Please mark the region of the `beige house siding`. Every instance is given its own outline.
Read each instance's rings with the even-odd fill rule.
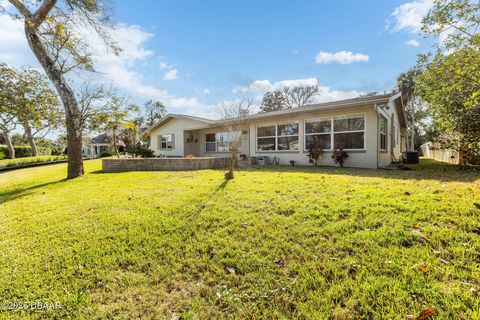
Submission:
[[[349,157],[346,161],[345,166],[369,168],[377,168],[377,116],[372,105],[345,109],[324,111],[319,111],[282,117],[276,117],[272,119],[253,122],[250,125],[250,141],[251,151],[250,156],[267,156],[272,160],[274,156],[279,160],[280,164],[289,164],[290,160],[294,160],[297,165],[311,165],[308,161],[307,152],[304,148],[305,144],[304,139],[304,121],[318,118],[339,116],[346,115],[361,114],[365,115],[365,150],[348,151]],[[290,122],[295,121],[299,123],[299,143],[301,151],[257,151],[257,141],[256,134],[257,126],[286,122]],[[331,158],[332,151],[324,151],[322,159],[319,161],[319,165],[332,166],[336,165]]]
[[[193,153],[190,149],[194,147],[186,143],[186,138],[184,132],[192,131],[201,126],[206,126],[204,122],[187,119],[180,119],[174,118],[171,119],[160,127],[150,133],[150,146],[157,156],[161,155],[169,157],[182,157],[189,153]],[[172,150],[161,150],[158,139],[158,136],[164,134],[174,134],[174,145]],[[187,151],[188,153],[184,153]]]
[[[402,141],[402,134],[399,119],[400,116],[394,106],[393,102],[388,103],[388,108],[378,108],[379,114],[383,115],[387,120],[387,150],[385,151],[379,150],[379,166],[386,166],[392,163],[392,161],[398,161],[401,159]],[[378,134],[378,145],[380,145],[380,134]],[[378,117],[378,124],[380,120]]]
[[[385,101],[383,105],[378,105],[371,102],[364,105],[359,105],[347,107],[341,105],[327,109],[314,109],[302,112],[266,114],[259,116],[251,116],[248,123],[242,131],[239,154],[244,154],[251,157],[267,156],[271,160],[276,157],[281,165],[288,165],[291,160],[300,165],[311,165],[308,161],[308,152],[305,148],[305,121],[321,118],[332,118],[336,116],[344,116],[362,114],[365,118],[364,138],[365,146],[360,150],[346,150],[349,156],[344,165],[348,167],[373,168],[389,165],[392,161],[399,160],[405,139],[404,135],[405,129],[401,127],[399,119],[404,115],[398,114],[393,99]],[[151,147],[157,156],[182,157],[191,154],[197,157],[228,157],[230,152],[206,152],[206,135],[226,131],[222,126],[215,126],[212,121],[201,121],[184,117],[173,117],[149,133],[151,137]],[[299,151],[257,151],[257,126],[286,123],[297,122],[299,127]],[[379,126],[380,114],[387,118],[387,150],[383,151],[379,150],[380,142]],[[174,150],[160,150],[157,137],[162,134],[175,134]],[[332,159],[332,150],[325,150],[318,165],[337,166]]]

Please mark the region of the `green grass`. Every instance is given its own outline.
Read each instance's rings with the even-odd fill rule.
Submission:
[[[45,311],[0,311],[2,318],[111,319],[170,319],[176,315],[183,319],[214,319],[227,318],[250,319],[403,319],[429,306],[437,308],[440,319],[480,319],[480,173],[475,171],[457,171],[454,167],[440,164],[423,164],[410,171],[299,167],[243,167],[232,182],[224,183],[222,171],[102,173],[100,160],[85,162],[87,173],[84,177],[69,181],[64,180],[67,168],[64,164],[25,169],[0,174],[0,301],[59,301],[62,309]]]
[[[50,156],[46,156],[28,157],[12,159],[6,159],[0,160],[0,168],[7,167],[18,166],[27,164],[32,163],[47,162],[52,161],[65,160],[68,158],[64,155],[54,155]]]

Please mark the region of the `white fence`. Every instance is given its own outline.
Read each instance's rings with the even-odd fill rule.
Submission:
[[[420,146],[420,150],[423,156],[435,159],[435,160],[442,161],[454,164],[458,164],[459,162],[458,152],[454,150],[450,149],[442,149],[432,142],[428,142]]]

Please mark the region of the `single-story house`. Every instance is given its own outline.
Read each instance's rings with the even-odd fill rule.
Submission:
[[[104,152],[110,151],[110,139],[108,133],[103,133],[91,139],[85,139],[82,145],[82,156],[90,158],[98,158]]]
[[[401,160],[402,153],[406,148],[406,140],[408,136],[406,117],[401,98],[401,93],[370,96],[318,104],[272,112],[249,115],[244,118],[245,126],[233,134],[228,132],[223,125],[224,121],[207,119],[193,116],[177,114],[168,114],[145,132],[150,138],[150,146],[157,156],[168,157],[184,157],[191,155],[198,157],[228,157],[232,138],[240,137],[239,156],[258,159],[268,157],[270,163],[274,159],[281,164],[289,164],[291,160],[300,165],[309,165],[308,146],[314,140],[323,142],[324,150],[320,165],[335,165],[331,157],[334,147],[341,144],[349,156],[345,163],[348,167],[378,168]]]

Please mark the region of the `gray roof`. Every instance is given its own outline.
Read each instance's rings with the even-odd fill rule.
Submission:
[[[390,93],[386,94],[377,95],[341,100],[315,104],[294,108],[270,112],[260,113],[249,115],[244,118],[247,120],[251,120],[260,119],[292,114],[321,110],[326,110],[359,106],[363,106],[366,104],[375,104],[388,103],[391,98],[398,98],[399,94],[397,93]],[[194,120],[202,122],[205,124],[210,126],[215,125],[220,125],[223,120],[216,120],[181,114],[168,114],[145,132],[147,134],[151,131],[157,128],[167,121],[172,118],[182,118]]]

